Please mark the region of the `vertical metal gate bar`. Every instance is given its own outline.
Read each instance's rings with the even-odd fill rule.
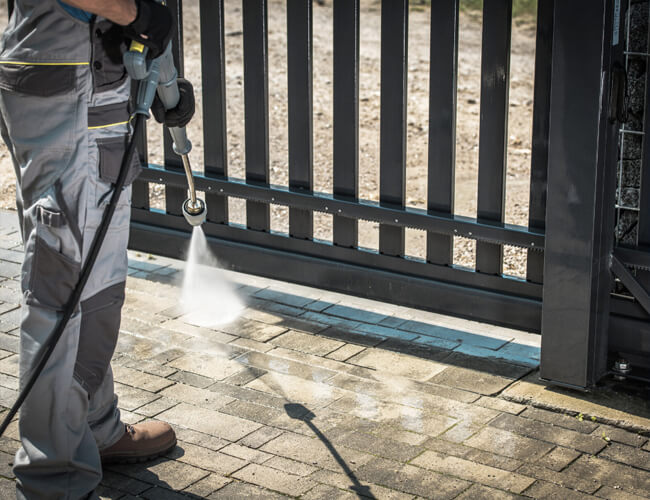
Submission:
[[[225,61],[224,18],[224,0],[200,0],[201,55],[202,85],[204,90],[203,95],[203,125],[205,177],[227,177],[227,133],[226,104]],[[228,223],[228,202],[225,196],[206,194],[206,200],[208,211],[207,217],[209,221],[219,223]]]
[[[312,58],[312,0],[287,0],[287,44],[288,66],[288,116],[289,152],[289,188],[313,191],[313,139]],[[313,235],[313,215],[309,210],[289,208],[289,232],[291,236],[304,239],[311,239]]]
[[[392,0],[381,4],[381,113],[380,136],[380,203],[384,206],[404,208],[405,195],[407,82],[408,62],[408,0]],[[379,251],[386,255],[400,256],[404,255],[404,228],[382,224],[379,229]]]
[[[640,195],[639,202],[637,244],[643,246],[650,246],[650,70],[646,69],[645,88],[645,103],[643,129],[642,153],[640,185]],[[650,288],[650,272],[644,271],[637,271],[637,278],[646,288]],[[650,54],[650,39],[649,39],[647,49]],[[646,65],[650,62],[648,58]]]
[[[454,208],[457,84],[459,16],[459,0],[431,3],[430,74],[429,125],[428,178],[428,209],[453,214]],[[427,233],[427,262],[450,266],[453,262],[453,236]]]
[[[141,181],[136,179],[132,185],[132,201],[131,205],[135,208],[146,209],[150,209],[149,190],[149,182]],[[142,127],[140,133],[135,138],[137,151],[141,165],[148,165],[148,147],[146,127]],[[136,84],[132,86],[133,92],[137,88]]]
[[[182,0],[167,0],[167,5],[173,15],[177,28],[176,35],[173,41],[173,54],[174,62],[180,76],[184,75],[183,46],[183,29]],[[166,186],[165,192],[166,212],[175,215],[182,215],[182,204],[187,197],[187,193],[185,189]],[[173,152],[171,135],[165,129],[164,134],[164,157],[165,169],[180,171],[183,169],[181,158]]]
[[[333,0],[333,36],[334,80],[333,99],[334,105],[333,142],[333,193],[335,197],[353,200],[358,200],[359,121],[359,0]],[[358,223],[355,219],[334,215],[333,220],[333,244],[341,246],[356,248],[358,242]]]
[[[614,206],[616,183],[617,124],[608,121],[610,83],[613,0],[574,0],[555,2],[552,68],[547,203],[553,209],[547,211],[542,326],[541,377],[556,383],[577,387],[590,387],[604,374],[606,366],[611,278],[609,263],[614,237]],[[576,19],[580,19],[579,29],[576,28]]]
[[[492,0],[484,2],[483,17],[480,124],[477,215],[480,220],[502,222],[504,217],[506,164],[507,160],[508,99],[509,89],[510,55],[512,20],[512,0]],[[502,273],[503,246],[491,243],[476,242],[476,271],[492,274]]]
[[[536,46],[533,120],[529,214],[529,228],[543,231],[545,227],[548,148],[551,72],[554,0],[539,0],[537,16],[537,27]],[[544,256],[542,252],[530,250],[527,256],[527,280],[539,283],[543,283],[543,264]]]
[[[269,179],[269,130],[268,107],[268,55],[267,32],[267,0],[243,0],[244,75],[245,123],[246,181],[266,185]],[[246,201],[248,229],[268,231],[270,227],[270,212],[268,204]]]

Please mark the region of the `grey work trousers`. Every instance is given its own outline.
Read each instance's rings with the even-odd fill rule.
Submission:
[[[0,63],[0,110],[2,117],[2,135],[11,153],[17,176],[17,201],[23,234],[25,257],[22,269],[23,306],[20,339],[20,382],[23,386],[36,361],[36,355],[51,334],[78,279],[79,273],[110,197],[128,139],[130,81],[125,75],[97,93],[97,79],[91,64],[27,65],[19,67]],[[101,481],[102,473],[99,450],[115,443],[124,433],[114,391],[110,362],[117,340],[127,272],[127,248],[130,213],[130,187],[123,191],[112,222],[78,307],[45,368],[22,407],[19,420],[21,447],[16,454],[14,467],[18,499],[85,499]],[[131,180],[137,173],[137,158],[133,161]],[[69,87],[63,87],[61,81],[69,82]],[[48,80],[56,89],[47,87]]]

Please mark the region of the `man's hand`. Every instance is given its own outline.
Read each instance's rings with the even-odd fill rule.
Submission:
[[[155,58],[162,54],[167,47],[174,33],[175,27],[172,16],[167,7],[153,0],[135,0],[138,12],[136,18],[123,29],[126,36],[144,45],[149,48],[149,57]]]
[[[178,78],[177,82],[179,90],[180,98],[177,106],[173,109],[169,110],[165,110],[163,104],[157,94],[151,107],[152,114],[159,123],[164,123],[168,128],[177,127],[183,127],[187,125],[195,113],[195,102],[193,86],[189,81],[183,78]]]

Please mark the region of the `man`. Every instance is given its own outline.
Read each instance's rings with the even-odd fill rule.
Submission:
[[[129,97],[131,84],[121,60],[129,38],[145,44],[154,58],[164,50],[173,34],[173,19],[167,8],[151,0],[18,0],[0,47],[0,104],[2,135],[12,155],[17,177],[17,203],[26,254],[22,270],[23,310],[21,329],[20,377],[22,385],[36,362],[36,354],[50,335],[74,287],[112,191],[129,137],[130,117]],[[175,446],[176,436],[168,424],[153,422],[127,427],[120,420],[110,364],[118,335],[127,269],[126,249],[129,231],[130,188],[124,189],[105,240],[76,312],[22,408],[19,423],[21,446],[16,455],[14,469],[17,480],[17,496],[21,499],[90,499],[102,476],[102,461],[140,461],[159,456]],[[195,109],[190,84],[182,81],[181,104],[166,115],[158,110],[157,117],[166,122],[172,114],[174,125],[185,126]],[[139,168],[136,154],[127,182],[132,182]]]

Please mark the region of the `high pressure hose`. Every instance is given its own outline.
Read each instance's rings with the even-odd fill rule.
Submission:
[[[115,211],[125,183],[133,155],[136,149],[136,139],[139,135],[144,124],[145,116],[137,113],[133,133],[122,161],[119,175],[113,189],[110,201],[104,212],[101,223],[93,239],[88,256],[81,270],[79,281],[67,302],[62,316],[54,330],[37,354],[38,363],[30,375],[28,380],[21,390],[17,399],[0,426],[0,436],[2,436],[10,423],[29,394],[36,381],[42,372],[79,303],[84,288],[95,264]]]

